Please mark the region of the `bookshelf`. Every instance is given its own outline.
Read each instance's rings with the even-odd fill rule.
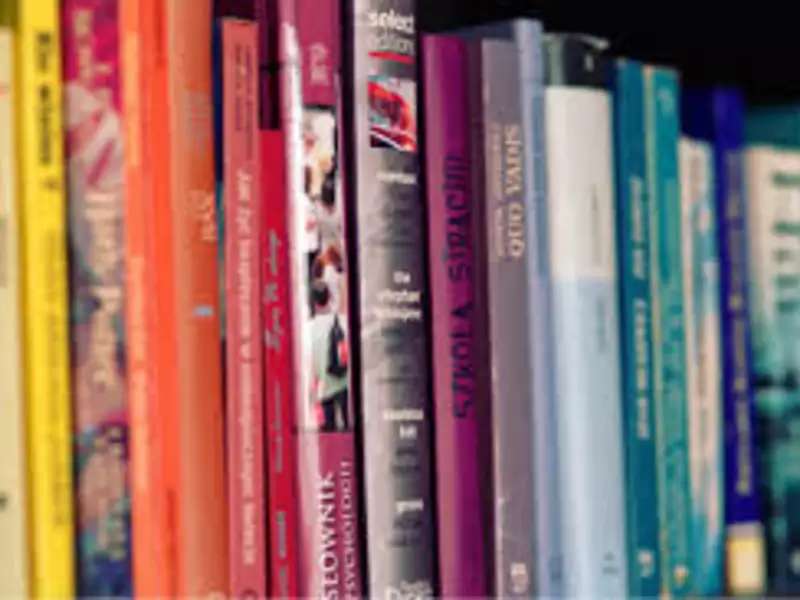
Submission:
[[[614,53],[677,67],[687,85],[716,83],[736,85],[744,90],[750,102],[761,103],[787,101],[800,97],[800,73],[795,67],[793,59],[800,52],[800,43],[791,9],[770,4],[769,10],[757,10],[731,5],[719,10],[710,10],[705,3],[647,2],[632,7],[625,3],[586,3],[573,0],[434,0],[420,3],[421,26],[427,30],[439,30],[485,21],[525,15],[542,19],[548,30],[591,33],[609,39]]]

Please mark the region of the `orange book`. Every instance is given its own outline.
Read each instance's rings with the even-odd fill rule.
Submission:
[[[162,462],[153,360],[158,338],[150,334],[155,320],[154,270],[156,263],[150,233],[154,214],[152,165],[149,142],[154,130],[147,116],[151,76],[155,61],[154,56],[156,28],[153,11],[147,12],[140,0],[120,0],[120,37],[122,48],[123,125],[125,129],[125,185],[126,283],[127,289],[126,320],[128,396],[131,424],[131,467],[133,566],[133,582],[136,595],[140,597],[165,596],[170,590],[168,576],[175,571],[168,552],[170,531],[166,517],[166,499],[161,468]]]
[[[147,0],[141,4],[144,36],[143,71],[145,102],[145,176],[153,214],[146,226],[147,250],[152,258],[150,283],[154,318],[147,323],[152,371],[154,413],[149,421],[156,439],[152,446],[159,454],[162,483],[153,493],[164,504],[156,506],[164,563],[148,555],[140,575],[160,596],[224,596],[228,589],[228,556],[227,511],[224,472],[223,407],[217,262],[211,70],[211,0]]]

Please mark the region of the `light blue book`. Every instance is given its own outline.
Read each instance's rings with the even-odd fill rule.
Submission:
[[[657,505],[657,472],[652,361],[652,332],[649,203],[645,142],[644,78],[642,64],[622,58],[616,62],[615,79],[615,134],[617,185],[617,223],[623,387],[622,401],[626,463],[627,557],[630,595],[638,597],[656,597],[660,590],[659,527]]]
[[[704,596],[720,596],[723,592],[724,532],[724,444],[723,439],[721,338],[719,261],[714,190],[715,182],[712,148],[709,143],[682,137],[680,145],[681,183],[681,200],[683,220],[683,274],[685,307],[689,441],[690,457],[692,557],[691,573],[694,594]]]
[[[648,185],[650,201],[652,297],[656,432],[657,450],[658,504],[661,547],[662,593],[671,596],[682,597],[692,592],[690,572],[691,556],[686,367],[684,309],[681,255],[681,217],[678,148],[680,125],[679,83],[677,73],[669,69],[647,66],[644,73],[645,81]]]
[[[614,189],[611,94],[607,88],[611,66],[600,40],[574,35],[545,36],[547,75],[545,93],[545,132],[547,159],[547,211],[553,299],[553,352],[559,463],[560,522],[563,560],[563,595],[578,598],[619,598],[627,596],[627,565],[625,543],[624,469],[622,431],[615,202]]]

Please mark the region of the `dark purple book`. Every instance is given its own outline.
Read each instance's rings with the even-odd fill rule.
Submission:
[[[479,431],[480,412],[488,409],[487,370],[481,360],[484,343],[475,291],[474,228],[480,226],[476,219],[474,191],[471,179],[473,170],[468,102],[468,43],[456,36],[428,35],[423,38],[423,67],[427,203],[428,215],[429,267],[431,305],[433,402],[435,419],[438,554],[441,596],[446,597],[486,597],[489,593],[487,563],[488,524],[484,510],[481,473]]]
[[[347,72],[345,80],[348,113],[344,129],[347,135],[349,216],[348,242],[353,286],[354,366],[356,393],[361,412],[362,461],[364,484],[368,596],[379,598],[431,597],[434,593],[435,545],[434,505],[431,472],[430,380],[426,315],[427,291],[424,212],[418,172],[417,103],[418,83],[416,47],[415,6],[414,0],[347,0],[346,23]]]

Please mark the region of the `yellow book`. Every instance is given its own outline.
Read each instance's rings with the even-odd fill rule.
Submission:
[[[26,515],[27,509],[25,497],[22,377],[20,355],[20,329],[17,196],[15,191],[14,132],[13,107],[14,96],[13,73],[13,34],[5,7],[0,0],[0,387],[2,394],[0,401],[0,506],[0,597],[24,598],[28,595]]]
[[[26,407],[30,569],[31,594],[36,597],[71,597],[74,593],[74,562],[72,460],[68,335],[68,309],[65,196],[62,127],[62,98],[58,0],[11,0],[16,12],[12,17],[16,35],[15,74],[20,239],[24,381]]]

